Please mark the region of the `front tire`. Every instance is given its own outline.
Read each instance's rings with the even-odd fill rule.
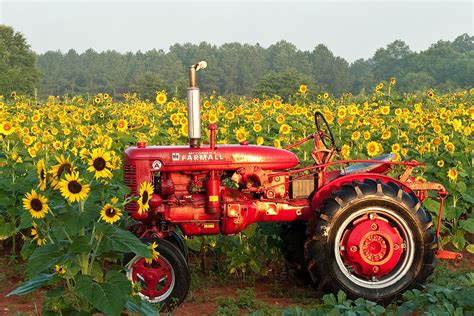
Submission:
[[[139,295],[151,303],[156,304],[161,304],[161,309],[167,311],[171,310],[182,302],[186,296],[190,285],[190,274],[186,260],[180,249],[167,240],[161,239],[156,239],[158,246],[156,249],[159,253],[159,258],[155,260],[150,264],[146,263],[145,257],[136,256],[131,259],[127,265],[127,276],[131,281],[140,285],[141,289]]]
[[[308,263],[308,271],[313,282],[323,291],[334,291],[343,290],[352,298],[360,297],[381,302],[391,301],[406,290],[423,284],[434,268],[434,258],[437,242],[430,214],[421,207],[421,202],[412,194],[408,194],[400,187],[392,182],[386,183],[367,179],[363,182],[354,182],[350,185],[345,185],[325,202],[317,220],[312,225],[308,225],[309,238],[305,244],[305,256]]]

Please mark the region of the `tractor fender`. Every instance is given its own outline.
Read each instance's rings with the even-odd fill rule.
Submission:
[[[392,182],[403,188],[403,190],[409,194],[414,191],[404,183],[392,177],[377,173],[355,173],[336,178],[336,179],[326,184],[315,193],[312,198],[311,203],[311,210],[319,210],[325,200],[334,192],[338,190],[345,184],[352,183],[352,181],[357,181],[362,182],[366,179],[379,180],[384,183]]]

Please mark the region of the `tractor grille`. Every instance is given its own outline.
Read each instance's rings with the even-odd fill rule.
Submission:
[[[126,185],[130,188],[130,192],[129,196],[133,196],[137,195],[136,174],[136,167],[130,163],[128,159],[125,158],[123,161],[123,165],[124,183]],[[137,202],[131,202],[125,205],[125,210],[128,212],[134,212],[138,210],[138,206]]]
[[[308,198],[313,191],[314,191],[315,185],[314,178],[310,178],[308,179],[297,179],[292,181],[292,191],[291,189],[293,199]]]

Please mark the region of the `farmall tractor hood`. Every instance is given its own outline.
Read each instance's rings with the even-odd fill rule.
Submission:
[[[188,146],[145,146],[142,144],[136,147],[130,147],[125,152],[126,159],[131,160],[148,160],[150,163],[150,168],[159,171],[185,171],[218,169],[225,170],[234,170],[242,167],[251,166],[257,166],[264,170],[286,169],[295,167],[299,162],[297,156],[293,153],[286,150],[272,147],[252,145],[219,145],[214,149],[204,145],[198,148],[191,148]]]

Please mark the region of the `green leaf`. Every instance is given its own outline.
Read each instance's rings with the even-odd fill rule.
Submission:
[[[462,231],[458,231],[452,238],[451,241],[456,248],[459,249],[463,249],[465,245],[466,241],[466,240],[463,235],[463,233]]]
[[[129,311],[133,313],[139,313],[144,316],[157,315],[158,311],[148,302],[144,300],[143,300],[138,296],[132,296],[134,297],[129,297],[127,298],[127,302],[125,304],[125,308]]]
[[[48,290],[46,294],[47,297],[50,298],[56,298],[60,297],[64,295],[64,290],[66,289],[62,286],[54,288]]]
[[[185,242],[188,248],[196,252],[199,252],[201,249],[201,239],[199,238],[187,238],[186,237]]]
[[[255,260],[250,260],[250,263],[249,263],[251,270],[255,273],[260,273],[261,268],[260,267]]]
[[[4,240],[16,234],[16,228],[14,224],[12,223],[6,223],[3,218],[0,218],[0,240]]]
[[[464,200],[471,204],[474,204],[474,196],[473,196],[470,194],[466,192],[464,192],[461,197]]]
[[[460,221],[459,223],[460,227],[461,227],[466,231],[470,233],[474,233],[474,218],[468,218],[470,219]]]
[[[87,237],[85,236],[78,236],[69,247],[70,250],[76,253],[88,252],[92,250],[92,246],[89,243],[89,241]]]
[[[105,277],[105,281],[113,284],[119,287],[122,293],[129,294],[132,292],[132,285],[130,280],[124,274],[114,270],[108,271]]]
[[[30,257],[28,261],[28,272],[30,277],[33,277],[38,274],[50,268],[55,264],[61,261],[64,254],[61,248],[58,244],[48,244],[41,247],[36,248]]]
[[[258,226],[256,223],[253,224],[244,229],[244,231],[243,231],[247,237],[251,238],[254,234]]]
[[[120,287],[114,284],[106,282],[104,283],[97,283],[92,280],[92,277],[84,275],[79,275],[76,280],[76,290],[79,296],[91,304],[100,311],[108,315],[120,315],[127,300],[128,294],[122,292]]]
[[[461,193],[462,193],[466,192],[467,188],[466,184],[465,183],[460,181],[461,182],[457,182],[456,187],[457,190]]]
[[[106,223],[101,223],[110,227],[105,230],[98,225],[97,226],[97,232],[102,231],[105,233],[103,239],[101,250],[103,252],[122,252],[127,253],[132,252],[140,256],[147,258],[151,258],[151,253],[147,245],[129,231],[122,229]]]
[[[7,297],[13,295],[22,295],[27,294],[42,286],[47,284],[53,277],[56,274],[46,274],[43,273],[39,274],[33,278],[23,283],[18,287],[17,288],[6,295]]]
[[[469,244],[466,248],[467,251],[473,254],[474,254],[474,244]]]

